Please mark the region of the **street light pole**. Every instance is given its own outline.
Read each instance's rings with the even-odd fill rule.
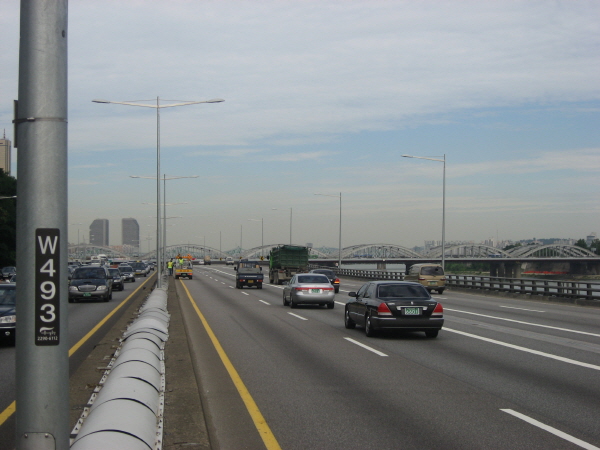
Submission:
[[[219,98],[203,101],[197,101],[185,102],[162,105],[160,103],[160,98],[156,97],[156,105],[143,103],[131,102],[119,102],[103,100],[91,100],[96,103],[111,104],[117,104],[142,107],[156,108],[157,118],[157,170],[156,172],[157,188],[157,262],[158,272],[157,287],[162,288],[162,273],[164,269],[159,249],[160,249],[160,197],[160,109],[165,108],[204,103],[217,103],[225,101]]]
[[[408,155],[402,155],[402,157],[428,160],[435,161],[443,163],[443,200],[442,223],[442,267],[445,271],[445,214],[446,194],[445,196],[446,188],[446,156],[444,153],[443,159],[428,157],[423,157]]]
[[[167,177],[166,174],[163,174],[163,228],[162,251],[162,256],[163,254],[165,265],[166,263],[167,234],[166,227],[166,206],[169,206],[183,204],[187,204],[187,202],[184,202],[168,204],[166,202],[166,181],[170,180],[190,178],[198,178],[198,175],[190,176],[175,176]],[[129,176],[132,178],[155,179],[155,177],[135,176]]]
[[[338,264],[338,268],[342,269],[341,268],[342,256],[342,194],[341,191],[339,195],[335,195],[315,193],[314,195],[326,196],[331,197],[339,198],[340,205],[339,226],[339,247]]]

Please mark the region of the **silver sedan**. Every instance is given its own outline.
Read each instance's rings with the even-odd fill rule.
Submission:
[[[285,284],[283,291],[283,302],[284,306],[290,305],[293,309],[299,304],[307,304],[326,305],[330,309],[334,308],[334,303],[335,291],[326,275],[309,273],[307,274],[298,274],[292,277],[289,283]]]

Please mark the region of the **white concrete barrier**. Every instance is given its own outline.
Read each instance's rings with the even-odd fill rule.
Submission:
[[[160,450],[162,446],[162,438],[165,382],[164,375],[164,345],[168,337],[168,326],[170,317],[167,310],[167,292],[163,289],[155,289],[140,309],[138,317],[128,328],[124,334],[120,345],[71,434],[71,450],[96,450],[100,449],[123,450]]]

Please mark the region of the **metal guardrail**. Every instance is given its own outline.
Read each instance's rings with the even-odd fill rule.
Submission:
[[[474,275],[460,275],[446,274],[446,286],[451,287],[470,289],[478,289],[519,294],[592,300],[600,302],[600,282],[564,280],[514,278],[508,278]],[[340,269],[328,267],[319,267],[331,269],[339,276],[343,276],[366,279],[387,280],[404,280],[404,271],[392,271],[357,269]]]
[[[553,296],[567,298],[573,298],[600,301],[600,283],[597,283],[585,281],[547,280],[520,278],[508,278],[468,275],[451,275],[447,274],[446,286],[473,289],[479,289],[530,295]]]

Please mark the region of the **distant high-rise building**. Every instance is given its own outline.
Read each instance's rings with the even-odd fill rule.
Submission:
[[[140,228],[138,223],[136,219],[132,218],[122,218],[122,245],[127,245],[138,248],[140,247],[140,239],[139,234]]]
[[[4,172],[6,174],[10,175],[11,171],[11,141],[7,139],[5,133],[4,136],[0,141],[0,167]]]
[[[90,226],[90,230],[89,243],[94,245],[107,246],[109,245],[109,223],[108,219],[95,219]]]

